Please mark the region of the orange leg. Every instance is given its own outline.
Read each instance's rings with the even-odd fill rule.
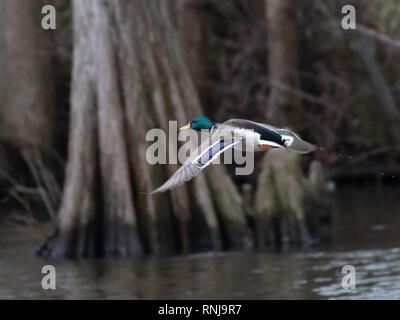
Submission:
[[[259,148],[264,149],[268,149],[275,148],[275,146],[267,145],[258,145]]]

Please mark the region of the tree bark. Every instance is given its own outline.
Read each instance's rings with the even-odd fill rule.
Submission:
[[[261,248],[273,245],[283,246],[291,244],[303,244],[308,245],[318,240],[327,238],[327,228],[320,228],[330,224],[330,210],[328,193],[321,163],[315,161],[311,164],[308,177],[303,174],[300,165],[300,154],[283,150],[275,150],[263,159],[262,171],[259,177],[255,200],[256,206],[256,232],[258,244]]]
[[[122,104],[119,92],[115,53],[109,29],[110,20],[104,2],[96,1],[74,1],[74,59],[71,101],[71,119],[69,149],[65,183],[62,203],[59,214],[60,223],[57,232],[39,251],[43,255],[58,256],[94,256],[101,255],[124,256],[141,253],[142,247],[139,241],[131,187],[129,179],[130,175],[129,171]],[[100,206],[96,206],[99,192],[103,198]]]
[[[0,141],[3,145],[4,150],[9,150],[5,146],[10,146],[18,151],[27,164],[30,171],[30,175],[40,190],[46,190],[44,196],[49,197],[50,212],[58,204],[60,191],[56,180],[51,171],[51,156],[54,155],[56,114],[55,101],[55,90],[53,82],[51,61],[54,50],[51,46],[51,39],[41,27],[41,10],[43,3],[39,1],[21,0],[22,1],[5,0],[0,3],[0,61],[4,62],[0,76]],[[17,175],[22,176],[13,163],[8,163],[9,168]]]
[[[44,148],[51,146],[54,138],[53,131],[55,109],[54,104],[54,90],[51,80],[50,62],[51,58],[50,41],[41,28],[39,17],[41,10],[40,2],[26,0],[18,1],[6,0],[1,2],[1,16],[0,20],[2,29],[1,35],[2,39],[0,50],[1,60],[4,62],[1,75],[1,101],[0,105],[2,122],[1,136],[5,139],[13,141],[18,147],[23,149],[32,146],[44,146]],[[20,23],[21,19],[25,23]]]
[[[292,126],[299,122],[298,115],[300,104],[298,97],[287,92],[282,91],[279,87],[280,83],[290,87],[299,88],[298,67],[297,24],[296,12],[297,2],[289,0],[266,0],[266,12],[268,45],[268,71],[271,91],[270,92],[268,101],[267,118],[279,126],[286,125],[289,119]]]
[[[351,40],[350,46],[361,59],[364,63],[366,69],[370,78],[371,83],[381,103],[382,109],[386,116],[386,120],[389,130],[397,140],[400,135],[400,129],[398,125],[400,118],[400,112],[397,106],[390,87],[387,83],[380,66],[375,56],[376,46],[374,39],[366,35],[359,33],[354,36],[348,36]]]
[[[191,77],[196,88],[199,92],[200,97],[206,94],[207,84],[206,66],[205,65],[204,56],[206,53],[204,49],[203,36],[203,32],[204,17],[202,5],[204,5],[204,1],[200,0],[179,0],[178,3],[180,37],[185,60]]]

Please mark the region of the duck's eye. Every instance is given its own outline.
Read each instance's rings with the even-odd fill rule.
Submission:
[[[192,123],[197,123],[197,120],[192,120]]]

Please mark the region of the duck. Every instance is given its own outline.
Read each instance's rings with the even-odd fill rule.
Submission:
[[[261,152],[276,148],[284,148],[299,153],[305,154],[316,150],[317,146],[305,141],[292,131],[286,128],[279,128],[266,124],[244,119],[231,119],[221,123],[216,123],[206,117],[196,117],[187,124],[179,129],[180,131],[191,129],[197,131],[205,131],[209,133],[209,138],[204,142],[195,150],[175,173],[162,185],[150,193],[150,195],[167,191],[175,188],[190,180],[197,175],[209,165],[224,152],[232,148],[243,150],[247,152]]]

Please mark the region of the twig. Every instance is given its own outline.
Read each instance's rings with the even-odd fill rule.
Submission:
[[[10,196],[14,197],[16,200],[22,204],[29,216],[25,218],[25,221],[32,225],[35,230],[44,238],[46,238],[46,235],[42,227],[37,221],[35,218],[33,213],[29,205],[29,203],[21,197],[13,190],[9,191]]]
[[[52,220],[53,225],[56,227],[57,225],[57,217],[53,208],[48,198],[46,193],[40,185],[37,189],[31,188],[21,185],[12,177],[4,170],[0,167],[0,173],[4,178],[10,182],[13,188],[9,193],[11,196],[18,200],[33,217],[33,215],[29,205],[19,196],[17,192],[20,192],[30,194],[40,195],[47,209]]]
[[[396,150],[400,150],[400,144],[397,144],[399,145],[381,147],[368,151],[352,158],[344,163],[339,169],[333,171],[331,175],[329,176],[334,176],[341,172],[344,168],[361,162],[367,160],[367,159],[377,155],[385,153]]]
[[[291,93],[298,96],[299,97],[304,100],[324,106],[328,108],[334,112],[341,115],[342,117],[349,118],[348,116],[341,111],[339,107],[326,101],[325,100],[313,95],[298,89],[290,87],[283,83],[273,79],[270,79],[270,83],[274,86],[281,90],[283,90]]]
[[[34,179],[38,187],[38,190],[41,197],[45,205],[52,220],[54,226],[56,227],[57,225],[57,218],[56,213],[52,204],[48,197],[39,175],[36,169],[29,159],[25,158],[27,159],[25,159],[32,173]]]
[[[378,32],[372,29],[367,27],[360,24],[357,24],[356,26],[356,30],[369,36],[373,37],[378,40],[385,43],[395,47],[400,48],[400,40],[396,40],[384,34]]]
[[[380,147],[361,154],[358,156],[354,157],[349,160],[344,164],[345,166],[350,165],[354,165],[352,164],[358,163],[365,160],[369,158],[377,155],[395,150],[400,150],[400,144],[394,146],[390,146]]]

